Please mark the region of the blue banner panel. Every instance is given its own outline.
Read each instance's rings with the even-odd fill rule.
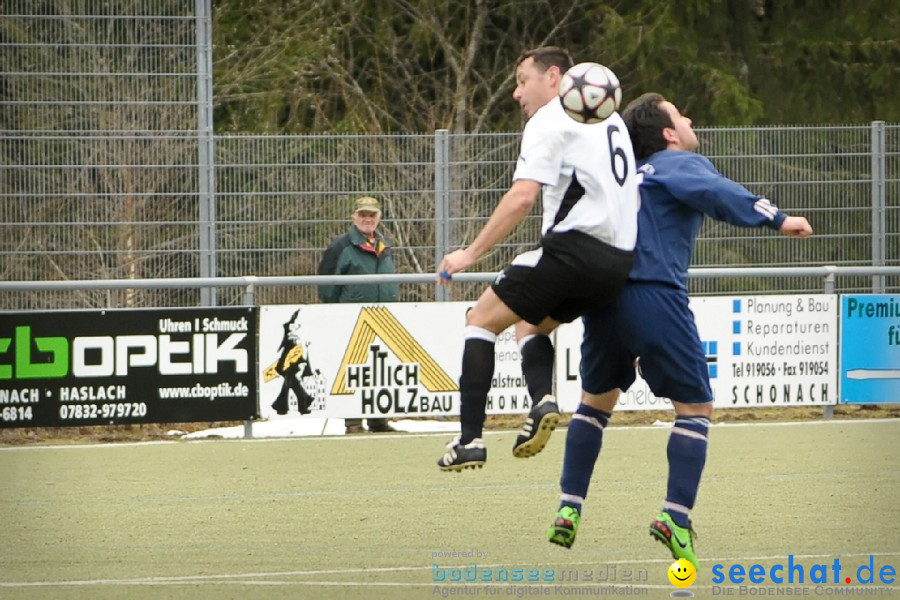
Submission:
[[[21,313],[0,313],[0,427],[38,427],[241,420],[258,416],[256,373],[258,309],[253,307],[225,308],[31,312]]]
[[[900,295],[843,295],[842,299],[841,318],[841,403],[900,403]]]

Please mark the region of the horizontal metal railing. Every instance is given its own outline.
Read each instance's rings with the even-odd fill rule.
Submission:
[[[405,274],[361,275],[262,276],[122,279],[36,281],[0,281],[0,293],[12,291],[35,291],[97,289],[187,289],[236,287],[245,289],[244,302],[247,306],[255,304],[255,290],[259,287],[318,285],[392,283],[436,283],[436,275],[432,273],[412,273]],[[845,276],[883,277],[888,276],[900,276],[900,266],[842,266],[824,265],[800,267],[733,267],[695,268],[689,269],[689,277],[702,279],[748,277],[822,277],[823,293],[834,293],[834,278]],[[496,277],[496,273],[476,272],[455,274],[452,280],[462,282],[490,282]]]

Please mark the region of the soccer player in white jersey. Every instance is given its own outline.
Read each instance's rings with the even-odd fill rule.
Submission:
[[[487,450],[481,438],[487,399],[494,370],[494,346],[498,334],[515,323],[524,374],[534,406],[512,450],[516,457],[529,457],[543,449],[559,419],[559,410],[552,393],[553,346],[548,336],[560,323],[570,322],[594,307],[607,305],[622,289],[632,264],[637,227],[638,196],[634,154],[625,124],[617,112],[598,124],[579,124],[565,114],[557,96],[561,77],[573,64],[568,52],[552,46],[524,52],[515,66],[516,86],[513,95],[527,117],[512,185],[500,201],[484,228],[469,246],[444,256],[438,268],[438,283],[447,284],[453,274],[468,268],[516,227],[542,194],[543,215],[539,248],[519,255],[501,272],[468,313],[460,385],[461,407],[461,435],[450,442],[437,465],[446,472],[484,465]]]

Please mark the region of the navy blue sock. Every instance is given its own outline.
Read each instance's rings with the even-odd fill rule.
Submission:
[[[544,396],[552,393],[552,388],[554,357],[554,348],[549,336],[538,334],[523,338],[519,345],[522,363],[522,373],[527,385],[532,404],[536,404],[542,400]]]
[[[589,486],[594,467],[602,447],[603,430],[608,424],[611,414],[584,404],[580,404],[569,425],[566,438],[564,459],[561,480],[561,502],[560,507],[569,506],[581,511]]]
[[[708,443],[709,419],[701,416],[678,416],[676,420],[668,442],[667,451],[669,470],[666,500],[663,505],[663,510],[669,513],[675,523],[681,527],[690,527],[690,511],[695,503],[702,474],[706,460]]]
[[[487,395],[490,389],[495,365],[495,355],[494,350],[496,335],[484,329],[468,326],[465,331],[465,341],[460,382],[460,410],[461,430],[460,443],[464,445],[482,436],[486,410]]]

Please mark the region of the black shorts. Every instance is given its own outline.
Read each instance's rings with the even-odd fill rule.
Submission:
[[[633,253],[619,249],[580,232],[564,232],[545,235],[538,249],[518,255],[509,267],[499,274],[491,286],[496,295],[520,318],[537,326],[548,317],[562,323],[570,322],[591,310],[609,305],[623,288],[633,263]]]

